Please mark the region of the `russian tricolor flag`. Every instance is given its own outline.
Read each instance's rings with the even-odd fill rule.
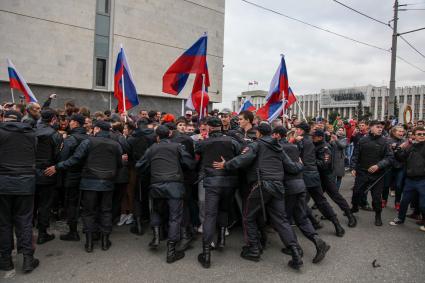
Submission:
[[[256,107],[253,105],[249,99],[245,99],[238,112],[238,114],[242,112],[243,111],[256,111]]]
[[[16,89],[20,91],[24,94],[25,98],[28,103],[33,102],[37,102],[35,95],[34,95],[22,76],[21,75],[17,70],[10,59],[7,60],[8,66],[8,71],[11,89]]]
[[[118,54],[116,63],[114,79],[114,95],[118,102],[118,110],[120,113],[132,108],[138,105],[139,101],[133,78],[131,72],[131,70],[128,64],[125,52],[122,45]]]
[[[274,76],[270,84],[268,96],[267,94],[266,99],[268,101],[276,102],[282,100],[282,95],[285,95],[285,98],[289,96],[289,86],[287,70],[285,61],[284,56],[281,56],[281,61],[279,67],[278,67]]]

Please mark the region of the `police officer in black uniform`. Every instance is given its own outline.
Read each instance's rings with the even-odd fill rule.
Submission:
[[[46,175],[56,174],[56,170],[66,170],[77,164],[84,164],[81,175],[80,188],[82,191],[82,217],[86,239],[85,249],[87,253],[93,251],[93,234],[99,230],[101,233],[101,244],[102,250],[108,250],[112,244],[109,238],[112,228],[112,201],[114,186],[114,182],[118,171],[122,166],[122,149],[119,143],[112,139],[110,135],[111,126],[109,122],[101,121],[97,121],[94,128],[94,136],[82,141],[70,158],[46,169]]]
[[[345,231],[339,223],[337,216],[325,197],[324,197],[321,185],[320,175],[318,171],[315,148],[310,135],[310,126],[306,122],[302,122],[296,126],[297,130],[296,135],[297,145],[300,151],[300,156],[304,165],[303,177],[308,192],[312,199],[313,199],[319,210],[324,216],[334,224],[337,237],[342,237],[345,233]]]
[[[57,182],[56,176],[44,176],[44,170],[48,167],[55,164],[59,159],[59,155],[63,142],[62,137],[53,127],[57,120],[57,116],[55,111],[51,109],[45,109],[41,111],[41,121],[36,126],[37,143],[36,160],[36,170],[37,174],[36,183],[36,194],[38,202],[38,210],[37,219],[38,233],[37,244],[43,244],[54,239],[56,237],[52,234],[48,234],[47,229],[50,225],[50,211],[53,204]]]
[[[351,212],[350,207],[346,200],[339,192],[336,186],[335,179],[333,172],[333,167],[332,152],[329,144],[325,140],[325,131],[317,129],[313,134],[313,141],[315,146],[316,156],[318,168],[320,174],[321,184],[324,192],[326,192],[330,197],[340,208],[344,212],[348,219],[348,226],[352,228],[356,226],[357,220]]]
[[[20,113],[15,111],[10,110],[5,112],[4,116],[4,120],[0,125],[0,168],[0,270],[8,271],[14,269],[11,255],[14,246],[13,229],[17,239],[17,249],[18,253],[22,253],[24,258],[23,267],[23,272],[30,272],[39,265],[39,260],[34,257],[34,248],[32,234],[32,223],[34,204],[34,197],[36,186],[36,174],[35,170],[36,158],[36,146],[37,140],[35,131],[28,123],[20,123],[22,117]]]
[[[376,120],[369,123],[370,130],[369,134],[361,138],[354,150],[352,160],[352,174],[356,177],[353,192],[352,203],[352,207],[351,211],[354,213],[358,212],[358,208],[361,200],[364,195],[367,188],[370,188],[372,196],[372,206],[375,212],[375,226],[382,226],[381,211],[382,211],[381,202],[384,183],[384,178],[382,177],[385,171],[385,169],[391,166],[393,158],[393,153],[388,143],[382,134],[384,123]]]
[[[60,236],[60,240],[67,241],[80,241],[80,237],[77,230],[78,218],[78,214],[80,203],[80,192],[79,187],[83,165],[84,164],[77,164],[68,168],[64,174],[65,202],[67,221],[69,228],[69,232]],[[61,161],[64,161],[73,155],[76,149],[82,141],[88,139],[88,136],[84,127],[85,121],[85,117],[80,114],[73,114],[70,118],[69,126],[70,130],[69,136],[64,141],[64,145],[60,155]]]
[[[130,147],[130,152],[128,156],[128,165],[130,170],[135,169],[136,162],[143,157],[146,151],[156,140],[154,129],[149,127],[150,122],[147,118],[143,118],[137,121],[137,128],[128,139],[127,141]],[[144,233],[142,223],[143,222],[142,217],[144,216],[147,218],[149,214],[149,199],[148,194],[149,176],[136,174],[136,179],[134,191],[134,207],[135,221],[129,231],[140,236]]]
[[[303,264],[294,232],[287,219],[285,210],[284,189],[283,181],[284,179],[284,170],[295,174],[302,171],[303,166],[300,162],[294,163],[282,149],[278,141],[270,136],[272,131],[270,125],[266,123],[261,123],[257,128],[257,141],[249,145],[247,149],[244,149],[243,153],[228,161],[213,162],[213,166],[217,169],[234,170],[238,168],[245,167],[248,171],[246,176],[251,189],[248,196],[244,216],[244,230],[246,234],[246,241],[248,245],[242,249],[241,257],[253,261],[259,261],[261,252],[258,238],[257,217],[262,212],[265,218],[263,208],[267,209],[272,225],[277,231],[283,243],[291,249],[293,259],[288,262],[289,266],[295,269],[299,269]]]
[[[150,196],[152,200],[151,224],[154,236],[150,244],[151,249],[159,246],[161,219],[161,212],[168,207],[169,213],[169,224],[167,250],[167,262],[172,263],[184,257],[184,251],[176,251],[176,245],[180,238],[183,213],[183,199],[185,191],[184,183],[183,168],[189,169],[194,169],[196,163],[190,154],[186,152],[181,144],[171,142],[170,139],[171,132],[167,126],[161,125],[155,131],[157,138],[157,143],[153,145],[146,151],[144,155],[136,164],[136,169],[142,174],[150,173]]]
[[[306,194],[307,194],[302,172],[294,174],[285,171],[284,186],[285,184],[285,202],[287,217],[289,222],[293,218],[296,224],[306,238],[313,242],[316,248],[316,254],[313,260],[313,263],[318,263],[322,261],[330,247],[328,244],[321,239],[312,224],[307,215],[306,205]],[[279,126],[273,129],[273,137],[277,139],[282,147],[284,152],[286,152],[293,162],[298,162],[300,158],[300,153],[296,145],[288,143],[286,139],[287,131],[284,127]],[[289,247],[284,247],[281,252],[290,255],[292,253]],[[300,248],[300,250],[301,257],[304,254]]]
[[[205,188],[205,218],[203,224],[203,252],[198,256],[198,260],[204,268],[210,268],[210,246],[215,235],[216,225],[218,225],[218,231],[217,248],[222,249],[225,245],[225,234],[228,223],[228,214],[232,207],[232,203],[234,195],[234,191],[238,184],[238,170],[216,170],[212,167],[213,161],[229,160],[240,153],[241,147],[239,143],[231,137],[223,135],[221,131],[222,125],[221,118],[213,117],[207,121],[209,135],[207,139],[199,142],[196,147],[196,153],[200,155],[201,159],[201,175],[203,179],[203,185]]]

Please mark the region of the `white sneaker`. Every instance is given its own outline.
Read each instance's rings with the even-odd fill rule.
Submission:
[[[198,227],[197,232],[201,234],[203,233],[203,228],[202,224]]]
[[[225,236],[229,236],[230,234],[230,233],[227,227],[225,230]]]
[[[126,225],[130,225],[130,224],[134,223],[135,220],[134,219],[133,214],[130,213],[128,216],[127,220],[125,222]]]
[[[125,214],[121,214],[120,219],[120,220],[117,224],[117,226],[121,226],[125,224],[129,216],[130,215]]]
[[[425,226],[421,226],[420,225],[419,230],[425,232]]]
[[[397,217],[392,221],[388,223],[392,226],[397,226],[404,223],[404,222]]]

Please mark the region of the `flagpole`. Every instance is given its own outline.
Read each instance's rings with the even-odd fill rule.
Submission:
[[[182,99],[181,102],[181,116],[184,116],[184,99]]]
[[[125,119],[125,123],[127,123],[127,114],[125,94],[124,79],[124,66],[122,66],[123,70],[122,75],[122,87],[123,109],[125,114],[124,119]],[[122,56],[124,56],[124,53],[122,45],[121,46]],[[121,65],[123,64],[123,60],[121,56]]]
[[[205,84],[204,86],[205,82],[204,81],[204,74],[202,74],[202,84],[201,99],[200,112],[199,116],[199,120],[203,118],[203,114],[205,113],[202,113],[203,111],[203,107],[204,93],[205,89],[204,91]],[[202,114],[201,116],[201,112]]]
[[[284,117],[285,113],[285,101],[284,92],[283,89],[281,94],[282,96],[282,125],[286,124],[285,123]],[[280,54],[283,59],[284,55],[282,54]]]
[[[110,91],[109,96],[109,107],[110,109],[108,110],[112,111],[112,94]]]
[[[11,90],[12,103],[15,103],[14,96],[14,92],[12,87]]]

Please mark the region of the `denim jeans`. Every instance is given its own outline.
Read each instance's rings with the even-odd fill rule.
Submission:
[[[421,212],[425,214],[425,177],[421,179],[417,180],[414,180],[407,177],[405,181],[404,191],[402,196],[398,218],[403,221],[405,220],[407,210],[409,205],[412,200],[415,193],[418,193],[419,197],[419,207]]]
[[[351,165],[351,160],[354,148],[354,147],[353,143],[350,143],[346,148],[345,150],[346,162],[345,166],[348,167],[352,166]]]

